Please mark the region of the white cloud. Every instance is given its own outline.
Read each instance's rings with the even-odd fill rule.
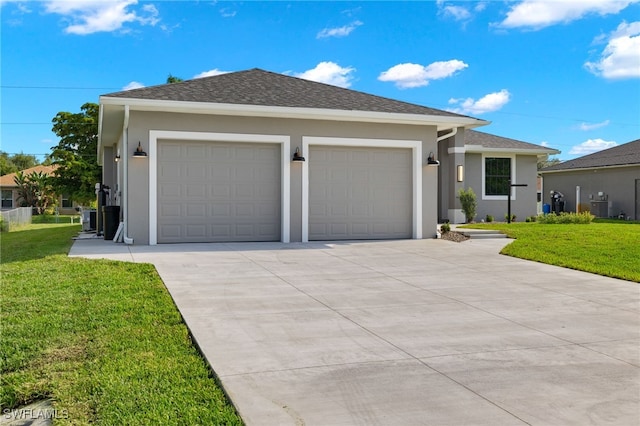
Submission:
[[[350,87],[353,76],[350,74],[355,71],[355,68],[349,67],[341,67],[333,62],[327,61],[325,62],[321,62],[314,68],[301,73],[294,74],[296,77],[346,88]]]
[[[65,32],[70,34],[85,35],[100,32],[109,32],[122,30],[124,24],[136,22],[142,25],[155,25],[160,21],[158,11],[153,4],[145,4],[141,9],[142,15],[130,8],[137,4],[137,0],[120,0],[108,1],[82,0],[50,0],[45,3],[45,12],[64,16],[71,23],[65,28]]]
[[[136,81],[132,81],[125,86],[124,86],[122,90],[124,91],[141,88],[145,87],[145,85]]]
[[[379,75],[378,80],[388,82],[394,82],[397,87],[402,88],[412,88],[425,86],[429,84],[429,81],[446,78],[454,75],[455,73],[468,67],[468,65],[462,61],[456,60],[443,61],[435,62],[426,66],[418,64],[408,63],[398,64],[383,72]]]
[[[219,10],[219,11],[222,17],[227,18],[231,18],[236,16],[237,12],[236,10],[233,10],[229,8],[223,8]]]
[[[549,142],[547,141],[543,141],[539,144],[544,147],[549,147]]]
[[[584,155],[589,154],[606,149],[611,148],[617,145],[617,143],[613,141],[607,141],[597,138],[599,139],[590,139],[578,145],[572,147],[568,154],[580,155]]]
[[[572,21],[580,19],[589,14],[598,14],[602,16],[610,14],[616,14],[638,0],[566,0],[560,1],[538,0],[525,0],[512,6],[505,19],[500,23],[496,25],[504,28],[520,28],[522,27],[535,30],[561,23],[568,23]]]
[[[471,13],[467,8],[460,6],[455,6],[450,5],[442,7],[442,13],[446,16],[451,16],[454,20],[459,21],[467,20],[471,18]]]
[[[231,71],[223,71],[216,68],[213,69],[208,71],[201,72],[193,77],[194,79],[219,75],[228,73]]]
[[[579,125],[579,129],[583,131],[588,131],[598,129],[604,127],[605,127],[610,124],[610,120],[607,119],[602,122],[598,123],[586,123],[584,122]]]
[[[461,114],[465,114],[469,113],[478,115],[499,110],[510,101],[511,95],[509,91],[503,88],[501,91],[488,94],[476,101],[472,98],[460,99],[450,99],[449,104],[459,105],[455,108],[449,110]]]
[[[336,37],[344,37],[348,35],[359,26],[364,24],[360,21],[357,20],[345,26],[334,28],[326,28],[322,30],[317,34],[316,38],[321,39],[319,38]]]
[[[486,10],[487,2],[478,2],[474,8],[474,11],[479,12]]]
[[[640,77],[640,21],[629,23],[623,22],[606,38],[607,44],[598,61],[585,63],[585,67],[591,72],[606,79],[636,78]],[[600,36],[596,38],[595,42],[601,41],[602,37]]]

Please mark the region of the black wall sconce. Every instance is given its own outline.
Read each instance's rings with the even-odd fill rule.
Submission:
[[[301,155],[299,147],[296,147],[296,149],[293,155],[292,162],[304,162],[305,160],[305,158]]]
[[[440,162],[436,160],[435,159],[433,151],[432,153],[431,151],[427,159],[427,165],[432,166],[436,166],[440,165]]]
[[[133,157],[139,157],[139,158],[143,157],[147,157],[147,153],[142,149],[141,145],[140,141],[136,149],[133,154]]]
[[[116,163],[119,162],[120,158],[121,158],[119,154],[117,154],[114,159],[114,160]]]

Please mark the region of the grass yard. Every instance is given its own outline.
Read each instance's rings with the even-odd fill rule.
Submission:
[[[621,221],[596,221],[590,224],[497,223],[465,225],[470,228],[499,230],[516,239],[501,251],[502,254],[602,275],[631,281],[640,282],[640,224]]]
[[[65,413],[54,421],[58,424],[149,425],[243,424],[213,378],[207,365],[192,343],[176,307],[152,265],[100,260],[70,258],[66,256],[80,225],[60,224],[35,224],[18,232],[1,233],[0,296],[0,409],[5,410],[45,398],[51,398],[58,413]]]

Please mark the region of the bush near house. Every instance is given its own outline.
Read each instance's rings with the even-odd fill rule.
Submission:
[[[468,190],[460,189],[458,193],[463,213],[465,214],[466,222],[469,223],[473,221],[476,215],[477,203],[476,196],[472,188],[470,187],[466,189]]]
[[[537,216],[536,220],[538,223],[549,224],[588,224],[592,222],[595,216],[591,214],[587,210],[587,212],[576,213],[570,212],[562,212],[559,214],[553,214],[541,215]]]

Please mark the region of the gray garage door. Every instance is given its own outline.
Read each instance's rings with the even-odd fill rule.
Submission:
[[[371,239],[412,238],[412,153],[410,149],[364,148],[354,147],[311,146],[309,157],[309,240]]]
[[[280,144],[259,144],[215,142],[158,141],[158,243],[191,242],[257,241],[279,241],[281,237],[281,187]]]

